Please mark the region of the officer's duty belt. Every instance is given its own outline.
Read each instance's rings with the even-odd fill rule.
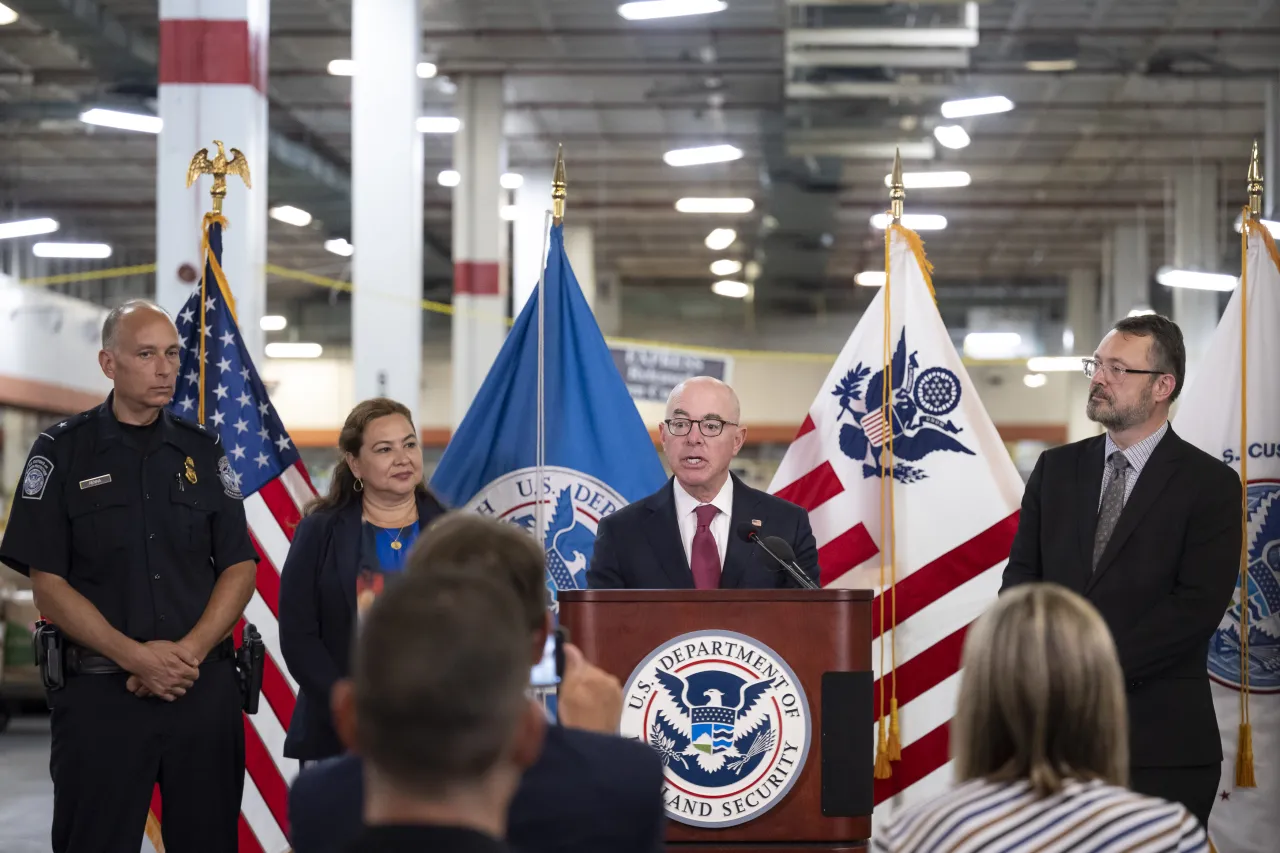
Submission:
[[[65,652],[65,667],[68,674],[117,674],[127,672],[114,661],[87,648],[68,642]],[[232,658],[234,654],[234,643],[228,638],[213,648],[202,662],[213,662]]]

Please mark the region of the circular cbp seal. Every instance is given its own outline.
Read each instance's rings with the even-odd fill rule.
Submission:
[[[652,652],[632,673],[624,689],[625,704],[620,726],[622,736],[643,740],[658,752],[664,764],[664,804],[668,818],[699,828],[724,828],[754,820],[784,799],[804,767],[810,744],[811,716],[806,696],[792,669],[772,649],[746,635],[725,631],[701,631],[678,636]]]
[[[43,456],[33,456],[30,460],[23,476],[22,494],[24,498],[37,500],[41,499],[46,488],[49,477],[54,467],[53,463],[47,458]]]
[[[1251,693],[1280,693],[1280,480],[1255,480],[1249,482],[1247,498],[1248,518],[1248,572],[1247,587],[1249,688]],[[1209,675],[1218,683],[1237,690],[1241,689],[1242,613],[1241,593],[1238,582],[1232,602],[1210,643],[1208,659]]]
[[[467,504],[466,509],[518,525],[532,535],[537,535],[537,515],[539,498],[543,506],[542,532],[547,554],[547,585],[554,605],[559,589],[586,589],[586,572],[589,565],[600,520],[626,505],[626,501],[605,483],[575,470],[559,466],[544,466],[541,488],[536,487],[537,469],[532,467],[513,471],[489,483]]]

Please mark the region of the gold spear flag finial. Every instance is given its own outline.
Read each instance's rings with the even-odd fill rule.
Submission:
[[[1260,168],[1258,143],[1255,138],[1252,147],[1252,153],[1247,178],[1247,190],[1249,197],[1249,208],[1251,217],[1258,220],[1262,214],[1262,200],[1264,181]]]
[[[567,192],[566,171],[562,143],[558,149],[553,175],[553,224],[562,225],[564,216]]]
[[[237,148],[231,148],[232,158],[227,158],[223,141],[213,140],[218,154],[210,160],[207,147],[196,153],[190,162],[187,174],[186,185],[189,189],[201,174],[210,174],[214,178],[211,193],[213,200],[213,212],[219,215],[222,211],[222,202],[226,195],[226,179],[228,175],[239,175],[247,188],[251,188],[250,171],[244,154]]]
[[[891,204],[891,216],[893,224],[901,224],[905,196],[900,149],[895,149],[895,157],[892,171],[890,196]]]

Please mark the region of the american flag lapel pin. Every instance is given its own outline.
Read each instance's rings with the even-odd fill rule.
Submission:
[[[754,527],[758,528],[762,527],[762,520],[758,519],[752,519],[751,523]]]

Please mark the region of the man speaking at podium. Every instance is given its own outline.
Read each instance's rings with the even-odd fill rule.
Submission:
[[[694,377],[677,386],[668,397],[665,420],[659,427],[666,461],[675,475],[661,490],[601,520],[587,577],[590,589],[748,589],[799,588],[802,583],[764,549],[789,562],[816,587],[819,575],[816,544],[805,509],[750,487],[729,472],[729,464],[743,446],[747,430],[741,423],[738,397],[729,385],[710,377]]]

